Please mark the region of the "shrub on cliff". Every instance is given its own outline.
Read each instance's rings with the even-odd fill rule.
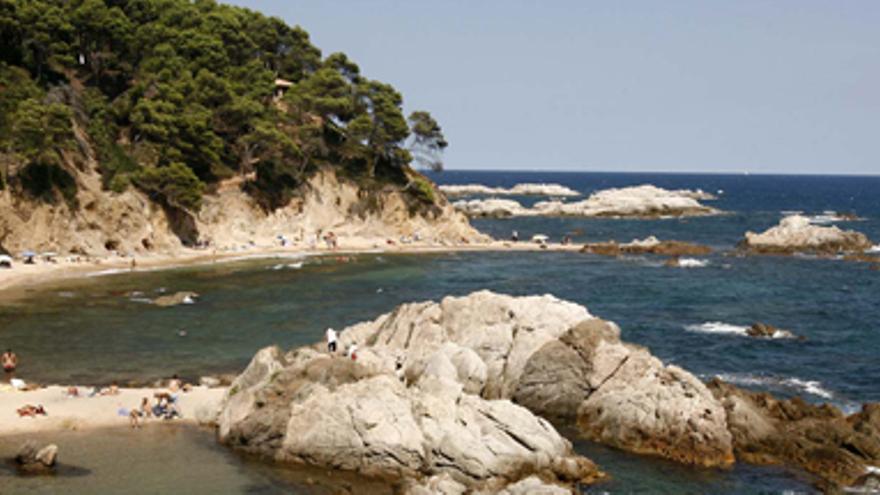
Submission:
[[[205,184],[196,176],[190,168],[181,163],[173,163],[167,166],[143,169],[134,175],[133,179],[136,186],[161,203],[170,207],[193,211],[198,211],[205,188]]]

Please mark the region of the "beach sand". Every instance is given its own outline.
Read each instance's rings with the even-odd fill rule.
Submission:
[[[80,397],[71,397],[67,395],[68,386],[54,385],[32,391],[15,391],[5,384],[0,387],[0,436],[16,434],[68,430],[84,430],[97,428],[129,425],[129,416],[118,413],[121,408],[128,410],[139,406],[143,397],[149,397],[151,406],[155,403],[153,393],[168,391],[162,388],[119,388],[119,395],[87,397],[91,387],[78,387]],[[211,412],[216,411],[226,388],[210,388],[198,386],[187,392],[178,392],[178,407],[183,417],[167,421],[195,424],[199,418],[209,417]],[[47,416],[20,417],[15,410],[27,404],[45,407]],[[166,420],[146,419],[147,424]]]
[[[168,254],[152,253],[135,256],[136,265],[132,268],[132,258],[119,256],[93,257],[86,261],[75,262],[68,260],[68,256],[58,256],[57,262],[51,263],[40,260],[35,264],[27,265],[17,261],[11,269],[0,269],[0,300],[9,300],[24,296],[21,292],[10,289],[38,286],[67,279],[127,272],[133,273],[251,259],[324,255],[355,255],[365,253],[394,253],[405,254],[480,251],[579,251],[581,244],[546,243],[546,249],[533,242],[522,241],[515,243],[497,240],[483,243],[440,244],[421,242],[387,244],[386,239],[340,237],[338,249],[332,250],[323,245],[315,246],[296,244],[285,246],[249,246],[233,251],[213,251],[209,249],[187,249]]]

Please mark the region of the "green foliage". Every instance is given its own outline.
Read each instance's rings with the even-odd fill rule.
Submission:
[[[133,175],[133,181],[139,188],[161,203],[171,207],[185,210],[196,211],[200,208],[202,196],[205,190],[205,184],[193,173],[192,169],[180,163],[175,162],[167,166],[152,168],[146,168]]]
[[[428,203],[433,204],[435,203],[436,199],[435,191],[433,186],[429,180],[422,176],[419,175],[412,178],[412,189],[416,197]]]
[[[75,180],[68,172],[58,165],[53,163],[31,162],[17,174],[16,179],[24,191],[33,197],[54,204],[59,193],[69,206],[75,207],[77,203],[76,198],[77,188]]]
[[[411,113],[408,119],[413,138],[409,149],[414,153],[416,162],[434,171],[443,171],[442,153],[448,145],[441,128],[434,118],[427,111],[416,111]]]
[[[211,0],[0,0],[0,151],[13,153],[25,163],[62,164],[61,156],[73,147],[71,119],[85,130],[100,165],[104,187],[120,192],[131,182],[170,203],[191,209],[199,203],[192,193],[231,175],[256,173],[248,188],[269,207],[282,206],[310,173],[322,166],[354,171],[370,180],[405,181],[404,167],[414,158],[404,144],[411,131],[402,111],[402,97],[392,86],[363,77],[357,64],[340,52],[323,58],[304,30],[247,9],[221,4]],[[442,150],[446,143],[430,114],[413,113],[413,152]],[[72,96],[62,102],[45,100],[59,84],[72,89]],[[289,82],[276,89],[275,79]]]

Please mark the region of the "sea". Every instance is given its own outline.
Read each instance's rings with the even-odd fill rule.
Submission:
[[[522,240],[541,233],[557,241],[568,235],[574,242],[627,241],[651,236],[710,245],[713,254],[693,257],[680,268],[664,266],[662,259],[650,256],[608,257],[571,252],[499,252],[399,255],[372,252],[347,259],[334,256],[273,258],[146,272],[104,274],[28,289],[0,305],[0,348],[13,347],[19,356],[21,377],[45,383],[101,383],[151,380],[176,374],[189,378],[240,371],[259,348],[274,344],[289,348],[319,341],[326,326],[339,328],[380,315],[405,302],[433,300],[483,289],[516,295],[549,294],[584,305],[592,314],[619,323],[623,339],[645,346],[665,362],[678,365],[707,380],[716,376],[740,386],[818,403],[829,402],[851,413],[868,401],[880,401],[880,273],[865,263],[802,256],[741,256],[734,250],[746,231],[762,231],[795,211],[817,223],[858,230],[880,245],[880,177],[689,174],[447,171],[430,175],[437,183],[503,186],[537,182],[563,184],[585,195],[600,189],[646,184],[672,189],[701,189],[718,197],[705,203],[724,211],[721,215],[700,218],[639,220],[530,217],[474,220],[473,225],[497,238],[507,238],[516,230]],[[122,482],[130,493],[331,493],[336,490],[308,475],[252,461],[215,444],[211,431],[189,429],[152,437],[114,430],[56,435],[67,470],[52,479],[20,478],[0,468],[0,493],[118,493]],[[796,469],[739,464],[731,469],[695,469],[656,459],[624,453],[584,441],[574,431],[564,430],[576,447],[611,475],[611,481],[583,489],[584,493],[813,493],[813,478]],[[799,339],[751,339],[744,330],[757,321],[795,332]],[[179,291],[200,293],[197,303],[163,309],[147,303],[152,297]],[[195,470],[186,462],[157,462],[171,450],[202,459]],[[12,452],[20,439],[0,439],[0,458]],[[546,198],[513,197],[527,205]],[[843,213],[856,215],[854,220],[834,220]]]

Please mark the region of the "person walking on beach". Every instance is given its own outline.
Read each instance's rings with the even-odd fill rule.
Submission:
[[[0,357],[0,363],[2,365],[5,375],[7,381],[12,378],[18,363],[18,358],[11,348],[4,353]]]
[[[337,335],[336,331],[332,328],[327,328],[326,333],[327,347],[328,345],[328,352],[332,354],[336,352],[337,348]]]

